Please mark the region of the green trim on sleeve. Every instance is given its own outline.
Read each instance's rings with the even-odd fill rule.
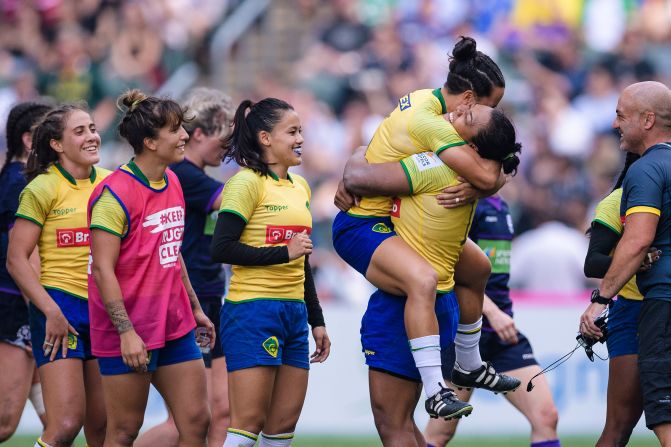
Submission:
[[[621,236],[622,233],[611,225],[600,219],[596,218],[592,221],[598,223],[608,228],[614,232],[617,234],[615,235]]]
[[[440,153],[447,149],[454,147],[466,145],[467,143],[464,141],[460,142],[458,142],[449,144],[441,147],[437,150],[435,152],[436,155],[440,155]]]
[[[108,228],[101,225],[92,224],[90,227],[91,230],[96,229],[98,229],[104,231],[120,238],[124,238],[122,237],[124,236]]]
[[[30,221],[36,224],[42,228],[44,225],[44,224],[39,222],[33,218],[22,214],[16,213],[15,216],[16,217],[25,219]]]
[[[238,216],[243,219],[246,224],[248,223],[248,219],[238,212],[234,210],[226,209],[221,209],[218,214],[220,214],[226,212],[231,213]]]
[[[400,163],[405,175],[408,182],[409,188],[409,194],[407,195],[413,195],[413,189],[414,191],[412,179],[408,169],[405,163],[405,160],[400,160]]]
[[[447,112],[446,104],[440,88],[439,88],[432,90],[432,94],[440,101],[441,107],[441,114],[446,114]]]

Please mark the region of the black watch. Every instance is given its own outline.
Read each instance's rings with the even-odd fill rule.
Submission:
[[[607,298],[600,295],[600,290],[597,288],[592,291],[590,302],[594,303],[603,304],[603,305],[607,305],[611,304],[612,300],[612,298]]]

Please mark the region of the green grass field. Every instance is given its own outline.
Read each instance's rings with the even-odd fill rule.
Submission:
[[[381,443],[376,438],[316,437],[299,437],[294,442],[294,447],[380,447]],[[465,438],[456,440],[449,446],[458,447],[525,447],[529,445],[527,438],[489,437],[491,438]],[[562,445],[570,447],[592,447],[596,441],[596,436],[592,438],[586,437],[562,438]],[[36,436],[15,436],[7,442],[3,443],[3,447],[31,447],[35,444]],[[644,438],[633,438],[628,445],[636,447],[650,447],[660,445],[652,435]],[[75,447],[84,447],[84,442],[81,440],[75,443]]]

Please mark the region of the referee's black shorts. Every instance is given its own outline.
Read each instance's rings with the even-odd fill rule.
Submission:
[[[647,427],[652,429],[657,425],[671,422],[671,301],[656,299],[645,299],[642,305],[638,323],[639,341],[639,367],[641,384],[644,402],[644,409]]]

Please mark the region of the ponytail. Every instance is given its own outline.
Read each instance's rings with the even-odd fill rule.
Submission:
[[[625,163],[611,192],[617,189],[622,187],[623,182],[630,167],[634,162],[640,158],[640,155],[630,152],[626,153]]]
[[[258,139],[258,134],[262,131],[271,132],[275,126],[281,119],[285,111],[294,109],[291,105],[282,100],[274,98],[265,98],[257,103],[247,100],[242,101],[236,110],[233,120],[233,131],[225,140],[224,145],[226,149],[225,161],[233,160],[239,165],[253,170],[264,176],[270,175],[270,168],[264,160],[264,153]]]

